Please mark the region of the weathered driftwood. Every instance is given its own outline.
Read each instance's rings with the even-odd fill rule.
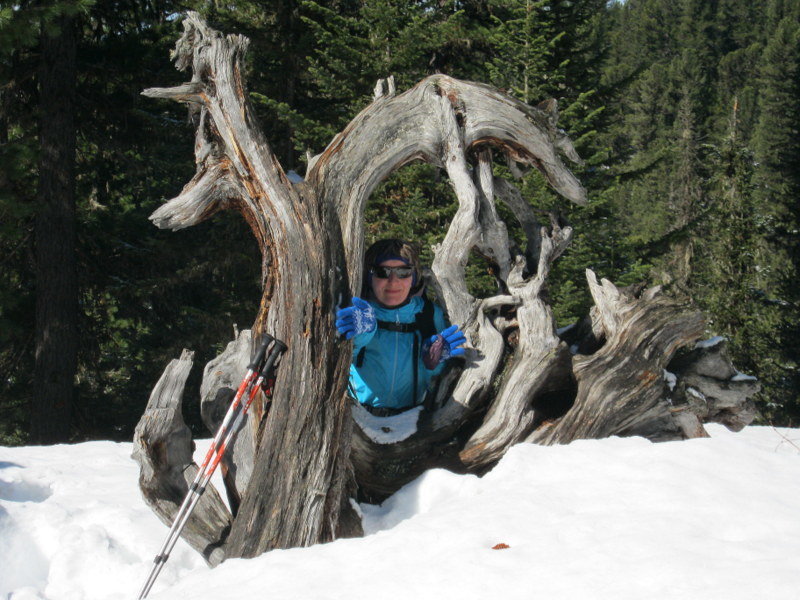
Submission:
[[[573,368],[577,382],[577,396],[573,407],[558,421],[538,428],[528,439],[538,443],[564,443],[579,438],[592,438],[607,435],[640,435],[653,439],[672,439],[680,436],[682,429],[673,414],[674,409],[664,393],[664,372],[671,358],[678,349],[695,343],[703,334],[705,324],[702,315],[695,311],[690,312],[661,295],[657,287],[637,295],[619,289],[605,279],[599,284],[593,273],[588,272],[590,287],[595,303],[593,311],[594,329],[604,341],[600,349],[588,356],[575,355]]]
[[[201,386],[201,413],[203,421],[210,432],[217,432],[232,401],[239,385],[245,375],[249,361],[253,343],[250,329],[240,333],[234,341],[230,342],[223,353],[206,365]],[[249,409],[249,416],[238,428],[232,445],[224,455],[220,465],[230,507],[235,515],[238,511],[242,496],[252,474],[253,460],[236,460],[236,457],[254,456],[256,451],[257,429],[263,418],[265,409],[263,397],[260,393]]]
[[[194,446],[189,428],[185,424],[181,415],[183,390],[192,365],[193,353],[185,350],[179,359],[171,361],[152,392],[146,410],[135,430],[133,458],[139,463],[141,470],[139,484],[147,503],[165,524],[171,525],[177,512],[198,472],[198,468],[192,457]],[[222,561],[223,555],[219,548],[231,525],[231,516],[215,489],[211,486],[198,503],[181,536],[212,565]]]
[[[760,385],[755,378],[738,372],[732,365],[727,353],[727,342],[722,338],[715,338],[709,341],[697,344],[693,350],[673,360],[667,367],[668,374],[674,374],[674,381],[670,380],[670,396],[674,404],[692,414],[698,421],[720,423],[734,431],[738,431],[752,422],[756,414],[755,404],[749,399],[760,390]]]
[[[251,556],[272,548],[303,545],[361,532],[351,501],[358,485],[360,496],[378,501],[432,465],[480,473],[495,463],[512,444],[525,440],[563,444],[575,438],[641,434],[655,439],[701,435],[701,420],[714,414],[747,421],[747,388],[726,406],[688,364],[677,373],[678,391],[671,396],[662,374],[675,352],[694,343],[702,332],[702,318],[651,291],[637,295],[589,277],[596,305],[591,321],[570,340],[560,338],[545,294],[551,265],[569,245],[573,229],[555,214],[543,225],[512,183],[493,176],[494,157],[505,159],[513,173],[535,166],[556,191],[574,203],[585,203],[585,191],[560,158],[579,160],[567,136],[558,127],[554,100],[532,108],[488,86],[439,75],[428,77],[406,92],[397,95],[392,78],[377,83],[374,100],[317,156],[310,158],[304,181],[292,186],[257,126],[244,91],[240,62],[248,41],[240,36],[221,36],[191,12],[175,51],[179,68],[192,68],[192,82],[167,90],[146,90],[147,95],[190,103],[195,120],[197,173],[179,197],[166,203],[151,216],[157,226],[177,229],[193,225],[221,209],[234,207],[244,215],[262,249],[263,300],[254,327],[255,338],[264,330],[288,342],[270,411],[255,411],[226,462],[226,487],[235,512],[229,536],[222,526],[212,538],[224,541],[225,556]],[[459,206],[426,276],[429,291],[468,335],[469,347],[463,359],[455,359],[423,406],[393,417],[377,418],[349,400],[345,391],[351,346],[336,337],[332,314],[360,287],[364,241],[363,212],[370,194],[391,172],[416,159],[436,165],[448,176]],[[252,340],[243,335],[206,369],[202,390],[204,419],[212,430],[218,423],[248,361]],[[485,299],[471,296],[464,270],[474,250],[488,261],[497,281],[498,293]],[[511,240],[495,206],[504,202],[522,227],[527,242],[520,248]],[[703,407],[684,399],[692,388],[714,399]],[[144,429],[139,444],[148,445],[151,429]],[[167,456],[160,473],[172,469]]]

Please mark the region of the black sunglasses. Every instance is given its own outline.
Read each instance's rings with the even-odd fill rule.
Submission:
[[[405,279],[412,276],[413,272],[413,268],[408,266],[401,266],[387,267],[378,265],[374,265],[371,269],[372,276],[382,279],[388,279],[392,273],[399,279]]]

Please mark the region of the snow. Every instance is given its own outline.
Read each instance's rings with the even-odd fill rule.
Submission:
[[[304,178],[295,171],[294,170],[290,170],[287,174],[289,181],[293,184],[304,182]]]
[[[758,381],[757,377],[746,374],[738,372],[730,380],[734,382],[751,381]]]
[[[688,387],[687,390],[688,393],[696,398],[697,398],[702,401],[705,401],[706,399],[705,395],[694,387]]]
[[[540,598],[600,600],[680,599],[729,600],[760,598],[795,600],[800,586],[800,430],[751,427],[734,434],[719,426],[708,426],[712,438],[654,444],[638,437],[580,441],[564,446],[516,445],[483,479],[432,469],[379,506],[360,504],[366,536],[300,549],[274,551],[258,558],[230,560],[211,571],[182,541],[177,545],[149,597],[155,600],[201,600],[275,598],[283,600],[429,599]],[[110,600],[135,598],[168,531],[144,504],[137,487],[138,467],[130,458],[132,444],[94,442],[67,446],[0,448],[0,600]],[[198,444],[198,456],[207,448],[207,441]]]
[[[663,377],[668,386],[670,391],[674,391],[677,384],[677,376],[673,373],[663,369]]]
[[[577,327],[577,323],[574,323],[557,329],[556,334],[556,335],[560,337],[564,335],[566,333]]]
[[[385,417],[379,417],[372,414],[362,406],[354,403],[352,413],[354,419],[369,438],[377,444],[390,444],[402,441],[416,433],[418,419],[423,407],[419,406],[396,415]]]
[[[727,340],[725,337],[717,336],[703,341],[697,342],[695,345],[695,349],[706,348],[710,348],[715,346]]]

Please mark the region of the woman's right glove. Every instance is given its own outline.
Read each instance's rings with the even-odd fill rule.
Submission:
[[[467,340],[463,332],[459,330],[457,325],[452,325],[437,335],[432,336],[423,346],[423,361],[426,367],[431,370],[449,358],[455,356],[461,355],[465,353],[465,349],[461,347]]]
[[[359,334],[372,331],[376,328],[377,323],[373,307],[369,303],[362,299],[357,297],[353,297],[353,305],[346,308],[339,309],[336,314],[337,319],[335,324],[339,333],[345,336],[348,340]]]

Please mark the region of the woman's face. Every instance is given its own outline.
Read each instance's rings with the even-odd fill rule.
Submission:
[[[373,272],[371,282],[373,292],[377,300],[383,305],[389,308],[393,308],[404,303],[408,297],[412,286],[413,276],[401,278],[394,272],[390,272],[388,278],[380,278]],[[402,260],[391,259],[379,263],[379,266],[386,267],[406,267],[407,265]]]

